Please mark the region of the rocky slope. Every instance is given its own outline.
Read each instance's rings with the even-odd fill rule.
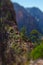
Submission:
[[[39,59],[35,61],[33,61],[31,60],[29,65],[43,65],[43,59]]]
[[[43,13],[39,8],[35,7],[31,8],[26,8],[27,11],[37,20],[39,25],[38,24],[39,28],[39,30],[42,34],[43,32]]]
[[[17,27],[16,18],[15,12],[12,4],[10,0],[0,0],[0,27],[1,25],[0,30],[0,64],[3,65],[8,65],[6,64],[10,65],[14,64],[11,62],[14,62],[13,56],[14,57],[12,52],[13,52],[12,48],[11,50],[12,44],[17,42],[18,44],[18,40],[19,38],[20,40],[19,36],[19,32]],[[17,35],[18,37],[17,41],[15,38],[15,35]],[[14,37],[13,38],[13,36],[14,36]]]
[[[26,27],[27,34],[33,30],[33,29],[37,29],[39,32],[43,34],[43,13],[40,9],[36,7],[30,8],[25,8],[22,6],[16,3],[13,3],[15,11],[16,11],[16,18],[19,30],[24,26],[25,27]]]
[[[19,30],[21,30],[21,29],[23,26],[26,27],[27,34],[28,34],[34,29],[38,29],[38,23],[34,17],[32,16],[31,15],[31,14],[27,12],[27,10],[23,7],[16,3],[13,3],[16,14],[16,18]]]
[[[10,0],[0,0],[0,65],[18,65],[22,64],[23,65],[26,63],[27,59],[27,55],[29,50],[30,52],[30,46],[33,46],[32,45],[31,43],[29,47],[29,43],[28,45],[29,42],[26,42],[22,40],[20,35],[18,29],[16,21],[16,17],[14,9],[12,4]]]

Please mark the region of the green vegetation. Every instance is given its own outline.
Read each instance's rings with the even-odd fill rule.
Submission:
[[[29,37],[32,42],[35,43],[40,43],[40,38],[41,34],[36,30],[32,30]]]
[[[35,60],[40,58],[43,59],[43,43],[41,43],[41,44],[34,49],[33,49],[31,53],[31,57]]]
[[[23,40],[27,40],[27,38],[28,38],[26,34],[26,29],[24,25],[20,32],[20,35]]]
[[[2,63],[1,65],[29,65],[29,61],[31,58],[35,60],[35,59],[42,58],[43,58],[43,40],[40,41],[39,35],[40,37],[41,34],[36,30],[32,30],[32,32],[30,34],[29,39],[26,34],[27,32],[26,33],[26,28],[24,27],[21,29],[20,34],[17,28],[16,18],[15,17],[15,13],[13,9],[12,2],[11,4],[10,0],[1,0],[0,7],[1,9],[2,7],[2,9],[0,17],[0,53],[1,51],[0,55],[0,59]],[[3,7],[3,5],[4,5],[4,6]],[[4,9],[4,10],[3,11],[3,9]],[[39,45],[39,43],[40,43],[40,44]],[[33,45],[32,46],[32,44],[33,44]],[[33,48],[33,46],[34,46],[34,47]]]

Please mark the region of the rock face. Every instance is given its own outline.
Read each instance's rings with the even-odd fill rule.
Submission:
[[[35,61],[32,61],[31,59],[30,64],[31,65],[43,65],[43,59],[39,59]]]
[[[0,17],[3,17],[5,19],[4,22],[5,20],[8,21],[10,23],[9,21],[14,21],[13,22],[14,23],[16,23],[16,17],[15,19],[16,15],[15,17],[15,11],[14,13],[12,2],[11,4],[10,0],[1,0],[0,5],[1,3],[0,8],[1,10],[0,11],[1,15],[0,13]],[[11,23],[12,23],[12,22],[11,22]]]
[[[12,64],[14,60],[12,59],[14,58],[13,55],[13,50],[11,48],[12,44],[17,42],[18,43],[19,42],[18,39],[20,39],[19,36],[19,32],[17,27],[16,18],[15,12],[12,4],[10,0],[0,0],[0,64],[3,65],[8,65],[6,64],[10,65],[14,65]],[[15,36],[13,39],[14,32],[17,37],[18,35],[18,38],[16,41]]]
[[[28,47],[27,43],[26,43],[22,40],[21,39],[18,29],[16,21],[16,17],[14,9],[12,4],[10,0],[0,0],[0,65],[15,65],[13,64],[17,65],[21,65],[19,64],[25,65],[23,63],[25,62],[27,58],[26,55],[28,51]]]
[[[43,13],[39,8],[35,7],[29,8],[25,8],[22,6],[16,3],[12,4],[14,5],[14,8],[16,12],[16,18],[18,25],[19,30],[24,26],[25,26],[27,30],[26,29],[27,33],[28,33],[32,31],[33,29],[37,29],[39,32],[43,34]]]
[[[31,14],[27,12],[27,10],[23,7],[16,3],[12,4],[14,5],[14,9],[16,13],[16,18],[19,30],[21,30],[21,28],[25,27],[26,29],[27,34],[29,35],[30,32],[35,29],[38,29],[38,23],[36,19],[32,16],[31,15]]]
[[[43,13],[40,9],[36,7],[31,7],[33,8],[28,8],[26,9],[38,22],[39,32],[43,33]]]

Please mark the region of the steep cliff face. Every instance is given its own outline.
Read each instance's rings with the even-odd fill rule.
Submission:
[[[19,37],[19,31],[18,32],[17,23],[16,23],[16,15],[15,15],[15,12],[13,8],[13,6],[10,0],[0,0],[0,63],[1,65],[7,65],[8,64],[8,65],[12,65],[12,63],[14,60],[13,60],[13,55],[12,55],[13,53],[12,53],[13,51],[11,51],[11,47],[13,43],[16,43],[16,41],[18,41],[18,39],[17,40],[15,39],[16,36],[15,35],[17,35]],[[11,52],[10,51],[11,51]]]
[[[14,9],[12,4],[10,0],[0,0],[0,65],[22,65],[20,64],[24,65],[27,60],[27,56],[29,49],[29,44],[28,43],[30,42],[26,42],[22,40],[20,35],[18,29],[16,21],[16,17]]]
[[[0,10],[1,8],[0,13],[0,17],[4,18],[4,21],[13,21],[14,24],[15,22],[16,24],[16,20],[15,11],[14,13],[12,2],[11,4],[10,0],[1,0],[0,5]],[[11,23],[13,23],[12,22],[8,22]]]
[[[29,37],[29,34],[32,30],[37,29],[38,31],[38,23],[36,19],[27,11],[24,7],[16,3],[13,3],[16,14],[16,18],[19,30],[21,30],[24,26],[26,29],[27,34]]]
[[[36,7],[31,7],[33,8],[27,8],[26,10],[37,20],[38,24],[38,26],[39,32],[43,34],[43,13],[40,9]]]

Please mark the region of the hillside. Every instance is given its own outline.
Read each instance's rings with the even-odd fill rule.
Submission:
[[[27,11],[33,16],[34,16],[34,18],[38,21],[39,25],[38,24],[39,30],[42,34],[43,32],[43,13],[39,8],[35,7],[31,8],[26,8]]]
[[[38,22],[35,18],[35,17],[30,14],[25,8],[16,3],[13,4],[11,1],[12,0],[0,0],[0,65],[27,65],[31,64],[31,59],[32,59],[36,60],[34,59],[38,60],[36,59],[41,58],[41,61],[43,61],[42,59],[43,57],[42,58],[43,55],[43,51],[42,53],[43,49],[43,36],[41,37],[42,39],[40,39],[40,35],[38,26]],[[37,52],[38,50],[38,54],[37,56]],[[27,35],[25,35],[26,32]],[[29,36],[30,37],[27,36],[28,34]],[[26,31],[25,29],[26,27]],[[30,36],[29,34],[30,32]]]
[[[27,56],[29,51],[31,50],[32,44],[31,42],[25,41],[23,40],[21,36],[19,30],[18,32],[18,28],[16,20],[16,16],[13,6],[12,2],[9,0],[1,0],[0,3],[0,9],[1,7],[0,13],[1,11],[0,16],[0,65],[20,65],[20,64],[24,65],[27,61]],[[30,45],[28,44],[30,43]]]
[[[39,32],[43,34],[43,13],[40,9],[36,7],[30,8],[25,8],[22,6],[16,3],[13,3],[16,14],[16,18],[18,26],[18,28],[20,31],[23,26],[26,27],[27,35],[29,33],[34,29],[38,30]]]
[[[29,35],[30,32],[34,29],[38,29],[38,23],[34,17],[32,16],[31,15],[31,14],[27,12],[25,8],[16,3],[12,4],[14,5],[14,7],[16,14],[16,18],[19,30],[21,30],[21,29],[23,26],[26,27],[27,34]]]
[[[12,48],[12,44],[17,42],[18,44],[18,39],[21,39],[19,37],[19,32],[17,27],[16,18],[15,12],[12,4],[10,0],[0,0],[0,9],[1,7],[0,13],[1,11],[0,16],[0,64],[3,65],[13,65],[12,61],[13,63],[14,61],[14,55],[13,57],[14,52]],[[18,38],[16,41],[15,34],[17,38],[18,35]]]

